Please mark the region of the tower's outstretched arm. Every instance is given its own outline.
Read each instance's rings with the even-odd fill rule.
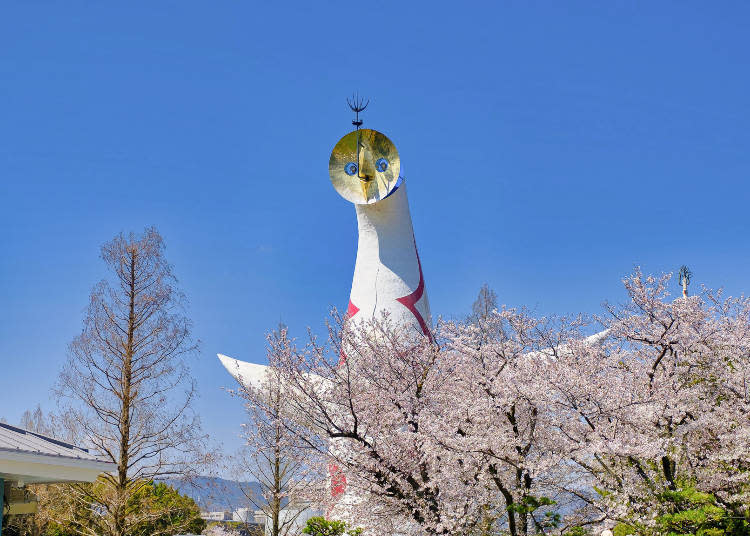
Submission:
[[[258,389],[268,378],[270,367],[266,365],[255,364],[235,359],[222,354],[217,354],[218,358],[229,373],[244,387]]]

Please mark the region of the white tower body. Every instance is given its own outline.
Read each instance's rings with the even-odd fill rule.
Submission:
[[[415,240],[409,208],[405,181],[401,179],[400,184],[389,196],[376,203],[355,205],[357,215],[359,232],[358,248],[348,310],[347,314],[357,322],[363,322],[374,318],[379,319],[385,311],[395,326],[412,327],[423,335],[429,335],[431,318],[422,269]]]

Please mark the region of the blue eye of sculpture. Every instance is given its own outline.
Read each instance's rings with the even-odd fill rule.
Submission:
[[[385,172],[388,168],[389,164],[387,159],[383,158],[381,158],[376,161],[376,167],[377,171],[381,172]]]
[[[357,164],[353,162],[348,162],[344,167],[345,172],[349,175],[352,176],[356,174],[358,170],[358,168]]]

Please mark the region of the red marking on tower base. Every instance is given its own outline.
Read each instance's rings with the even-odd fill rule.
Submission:
[[[352,303],[350,299],[347,309],[346,317],[347,319],[352,317],[358,313],[360,309]]]
[[[347,312],[344,321],[348,320],[358,313],[360,309],[352,303],[351,298],[347,308]],[[342,347],[340,353],[340,357],[339,366],[346,362],[347,357]]]
[[[428,336],[432,341],[432,336],[426,323],[420,312],[416,309],[416,303],[421,299],[424,292],[424,281],[420,258],[415,243],[415,250],[418,262],[419,274],[419,283],[415,291],[408,295],[400,298],[396,298],[396,300],[407,308],[415,317],[424,335]]]
[[[332,503],[337,502],[341,495],[345,492],[347,485],[346,477],[345,475],[339,466],[333,463],[328,463],[328,472],[331,486],[330,489]],[[330,519],[334,504],[330,504],[326,511],[326,518]]]
[[[345,475],[339,466],[333,463],[329,463],[328,468],[329,474],[331,481],[331,496],[335,499],[339,497],[346,489],[346,477]]]

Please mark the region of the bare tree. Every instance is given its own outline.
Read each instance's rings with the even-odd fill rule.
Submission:
[[[56,436],[51,416],[45,416],[39,404],[36,407],[33,411],[29,410],[24,411],[19,424],[21,428],[44,435],[52,437]]]
[[[491,289],[487,283],[484,283],[480,289],[477,298],[472,305],[472,313],[469,318],[474,321],[482,321],[489,318],[497,307],[497,296],[493,289]]]
[[[321,491],[322,475],[315,471],[317,466],[310,457],[309,449],[303,447],[299,439],[284,424],[282,419],[290,413],[289,402],[283,390],[278,370],[270,369],[265,382],[259,388],[243,387],[237,392],[246,399],[248,419],[245,428],[246,445],[236,458],[236,468],[243,480],[253,480],[260,484],[260,495],[248,486],[242,488],[247,500],[255,509],[263,512],[269,525],[266,532],[272,536],[286,536],[299,532],[298,520],[311,506],[315,493]],[[272,362],[278,354],[291,352],[291,343],[287,336],[287,328],[283,325],[267,336],[269,342],[268,353]],[[261,407],[254,400],[263,400]]]
[[[147,482],[158,477],[177,476],[189,473],[204,456],[204,441],[198,417],[192,411],[191,404],[196,394],[195,382],[185,361],[197,350],[190,332],[191,324],[184,312],[184,297],[176,287],[176,278],[164,255],[164,241],[155,228],[147,228],[142,235],[121,234],[101,247],[101,257],[111,272],[111,277],[98,283],[92,291],[82,331],[70,344],[68,360],[55,387],[67,420],[74,428],[79,440],[89,445],[100,455],[116,464],[116,473],[104,475],[104,486],[81,486],[76,491],[81,500],[95,505],[99,515],[91,517],[90,526],[78,529],[83,533],[123,536],[132,533],[143,520],[131,500]]]

